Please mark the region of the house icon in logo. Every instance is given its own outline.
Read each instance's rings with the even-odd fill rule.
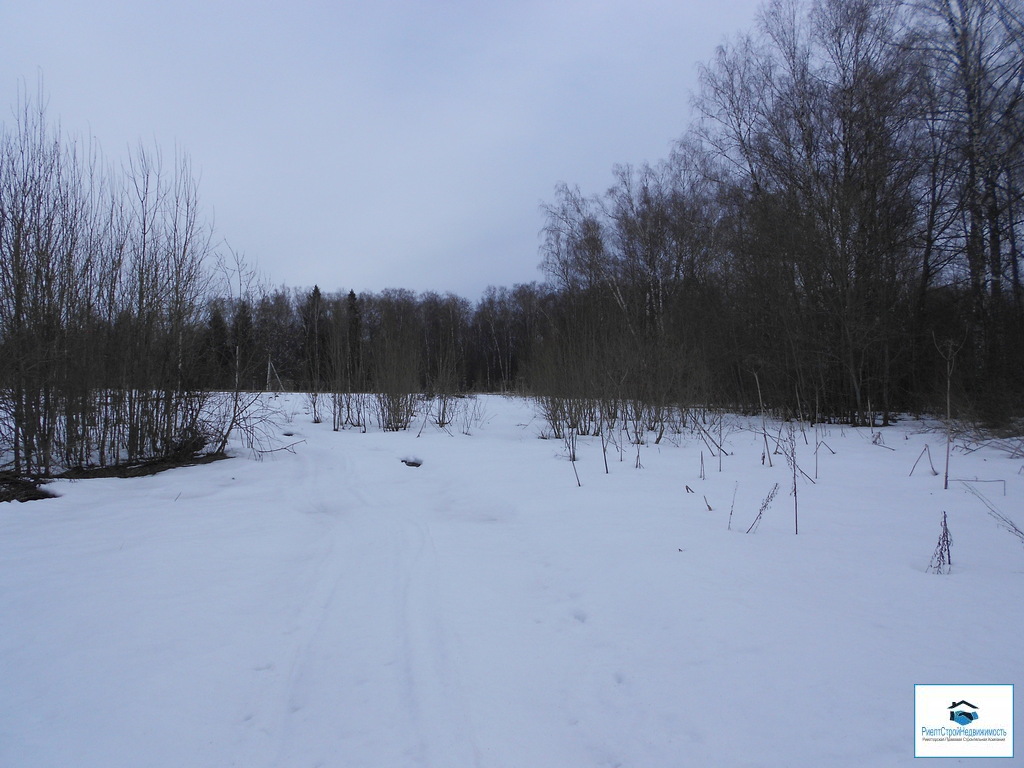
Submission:
[[[953,702],[949,708],[949,712],[950,720],[955,722],[962,726],[965,726],[977,720],[979,716],[977,710],[976,706],[966,701],[962,700],[957,702]]]

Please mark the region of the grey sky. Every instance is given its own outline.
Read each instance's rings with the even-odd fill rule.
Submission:
[[[71,133],[96,135],[108,160],[120,160],[139,141],[172,154],[176,146],[188,152],[200,177],[200,199],[215,218],[217,234],[257,264],[269,283],[364,291],[391,287],[455,292],[474,300],[486,286],[536,281],[542,204],[561,180],[598,193],[610,185],[612,164],[661,160],[688,122],[698,62],[707,61],[723,38],[752,25],[759,0],[671,2],[667,0],[469,2],[465,0],[381,0],[377,2],[194,0],[154,3],[143,0],[0,0],[0,103],[6,122],[24,84],[32,91],[40,74],[50,101],[50,116]]]

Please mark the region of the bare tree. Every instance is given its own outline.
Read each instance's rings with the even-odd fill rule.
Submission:
[[[13,128],[0,133],[0,341],[6,361],[0,385],[13,471],[24,475],[48,475],[74,467],[129,463],[194,455],[205,448],[212,436],[203,415],[206,395],[199,387],[200,310],[207,289],[204,262],[210,251],[210,230],[201,217],[196,186],[186,157],[178,155],[171,171],[164,171],[159,154],[139,148],[119,174],[105,169],[96,148],[65,137],[47,122],[43,95],[21,102]]]

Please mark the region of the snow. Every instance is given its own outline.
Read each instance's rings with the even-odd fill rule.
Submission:
[[[804,427],[796,433],[800,535],[793,535],[792,472],[781,454],[763,458],[760,421],[736,417],[722,431],[728,453],[720,471],[711,446],[690,431],[641,447],[612,448],[606,475],[599,438],[580,438],[579,487],[561,441],[538,439],[545,429],[528,400],[488,397],[479,400],[484,417],[472,430],[332,431],[329,424],[313,424],[297,398],[287,402],[279,428],[281,445],[294,445],[256,460],[238,446],[235,459],[138,478],[53,483],[60,499],[0,506],[0,766],[565,768],[566,766],[909,766],[913,761],[914,683],[1020,683],[1024,546],[999,527],[980,500],[955,481],[946,492],[924,459],[908,474],[927,443],[941,473],[943,434],[910,420],[883,430]],[[1022,461],[990,448],[952,455],[952,475],[974,484],[1001,512],[1024,528]],[[947,511],[952,540],[952,574],[927,572]],[[774,483],[781,486],[755,533],[744,534]]]

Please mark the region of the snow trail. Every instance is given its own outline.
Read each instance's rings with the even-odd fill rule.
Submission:
[[[267,768],[310,765],[381,766],[480,766],[480,755],[465,702],[444,609],[445,595],[438,579],[438,556],[429,521],[422,518],[423,510],[409,510],[407,497],[381,489],[370,498],[356,490],[358,470],[353,470],[348,456],[334,450],[328,458],[311,452],[302,460],[302,482],[307,491],[302,504],[324,518],[321,554],[312,569],[307,600],[296,612],[289,640],[277,708],[263,725],[277,740]]]
[[[471,437],[429,429],[415,433],[335,432],[292,415],[282,430],[296,447],[254,462],[249,456],[144,478],[54,484],[62,498],[0,509],[0,767],[173,768],[561,768],[565,766],[794,765],[912,765],[913,683],[947,680],[1013,682],[1019,671],[1020,604],[1024,599],[1019,542],[995,525],[983,504],[960,488],[943,493],[941,477],[907,473],[932,435],[906,424],[887,433],[894,451],[878,449],[863,432],[834,430],[817,485],[801,486],[799,537],[780,497],[755,534],[742,534],[768,490],[788,469],[763,465],[757,431],[735,430],[723,471],[700,476],[700,444],[681,434],[673,444],[645,448],[643,471],[617,461],[606,476],[597,437],[580,441],[580,488],[558,442],[538,439],[529,402],[492,397],[486,404],[498,417]],[[1005,479],[1007,496],[994,501],[1013,518],[1024,496],[1019,464],[989,450],[956,457],[961,475]],[[954,574],[940,577],[924,572],[945,510],[954,540]],[[960,627],[970,630],[969,650],[950,642]],[[399,461],[410,454],[424,459],[417,469]]]

